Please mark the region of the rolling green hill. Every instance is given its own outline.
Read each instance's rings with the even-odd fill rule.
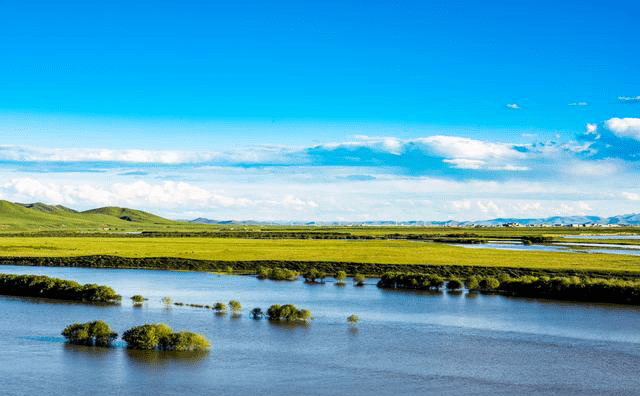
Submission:
[[[175,223],[175,222],[144,211],[126,208],[116,207],[103,207],[101,208],[93,209],[82,212],[82,214],[95,215],[101,215],[113,217],[126,221],[132,222],[151,223]]]
[[[53,231],[85,232],[124,231],[137,231],[162,228],[183,223],[170,220],[139,210],[116,207],[106,207],[79,212],[60,205],[49,205],[41,203],[23,204],[0,200],[0,232],[30,232]]]

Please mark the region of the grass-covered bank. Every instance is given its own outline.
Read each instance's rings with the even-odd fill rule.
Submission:
[[[148,269],[217,272],[223,273],[258,274],[265,268],[281,268],[302,273],[315,269],[325,273],[332,278],[340,271],[344,271],[347,275],[363,274],[369,277],[380,277],[387,272],[412,273],[427,273],[436,274],[447,279],[456,277],[465,278],[475,275],[480,276],[498,276],[504,274],[514,278],[525,276],[574,276],[622,279],[629,280],[640,279],[640,272],[601,270],[602,271],[561,269],[493,266],[443,265],[413,264],[388,264],[345,262],[306,261],[263,260],[245,261],[203,260],[169,257],[146,257],[138,258],[97,255],[95,256],[63,257],[0,257],[0,265],[67,267],[131,269]]]

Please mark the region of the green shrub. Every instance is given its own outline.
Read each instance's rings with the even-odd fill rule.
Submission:
[[[473,275],[468,278],[465,283],[468,290],[475,290],[479,288],[479,280],[477,276]]]
[[[0,294],[20,296],[50,298],[55,299],[72,300],[95,303],[115,303],[121,301],[121,296],[116,294],[112,288],[95,284],[86,284],[82,285],[74,281],[65,280],[38,275],[22,275],[0,274]]]
[[[178,332],[173,332],[171,328],[165,324],[160,323],[156,324],[147,324],[134,327],[128,330],[123,334],[122,339],[127,343],[127,347],[131,349],[148,350],[156,349],[174,351],[197,351],[208,350],[210,346],[209,342],[203,335],[186,331]]]
[[[141,305],[144,301],[145,300],[144,296],[140,295],[135,295],[131,297],[131,299],[134,305]]]
[[[148,350],[156,349],[162,343],[168,342],[167,337],[172,334],[172,330],[168,325],[160,323],[155,324],[147,324],[131,328],[124,332],[122,339],[127,343],[127,347],[131,349]]]
[[[292,304],[280,305],[276,304],[271,306],[270,306],[267,312],[267,317],[271,320],[301,321],[306,321],[311,318],[311,311],[304,309],[298,309]]]
[[[234,314],[236,314],[242,310],[242,306],[240,302],[236,300],[233,300],[229,301],[229,306],[231,310]]]
[[[335,278],[338,284],[343,284],[347,276],[346,272],[342,270],[336,271]]]
[[[61,334],[65,337],[66,341],[73,344],[103,346],[110,346],[113,341],[117,338],[117,333],[113,332],[108,324],[103,321],[99,320],[97,321],[82,323],[75,323],[66,327]]]
[[[299,277],[299,272],[292,270],[278,267],[270,268],[260,267],[258,271],[258,279],[282,280],[289,281],[294,281]]]
[[[210,343],[203,335],[196,333],[185,331],[172,333],[164,338],[159,346],[161,350],[180,351],[202,351],[210,349]]]
[[[452,279],[447,282],[447,289],[450,290],[459,290],[463,286],[461,281],[460,281],[457,279]]]

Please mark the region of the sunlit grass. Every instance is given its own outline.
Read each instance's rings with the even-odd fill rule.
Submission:
[[[627,255],[513,251],[489,249],[470,249],[441,244],[403,241],[284,240],[270,240],[227,238],[85,238],[34,238],[21,237],[17,238],[0,238],[0,256],[65,256],[110,255],[126,257],[174,257],[210,260],[237,261],[264,260],[355,262],[368,263],[495,266],[523,268],[627,271],[640,272],[640,257]]]

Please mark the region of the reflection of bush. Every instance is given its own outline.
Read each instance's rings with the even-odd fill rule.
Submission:
[[[95,284],[80,284],[74,281],[65,280],[38,275],[22,275],[0,274],[0,294],[9,295],[33,297],[39,297],[97,303],[113,303],[121,301],[121,296],[116,294],[112,288]]]

